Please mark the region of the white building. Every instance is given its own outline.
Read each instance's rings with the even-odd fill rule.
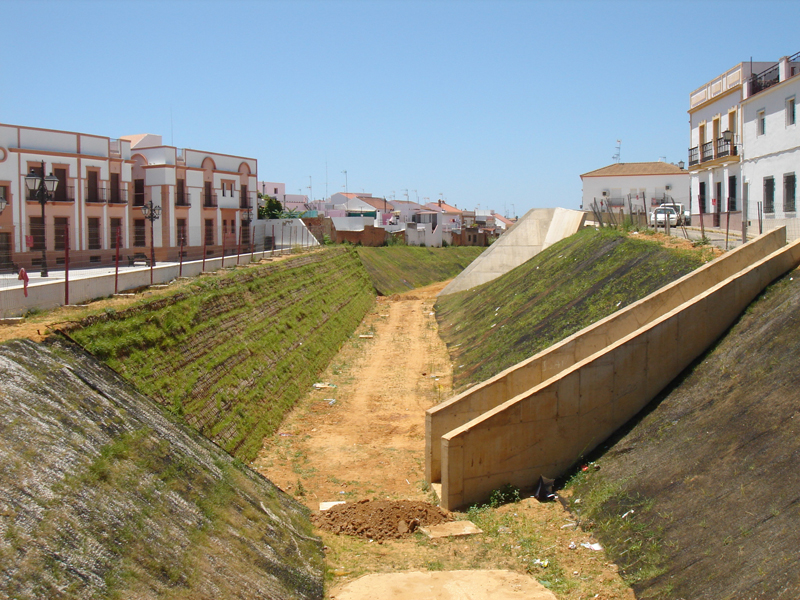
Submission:
[[[800,223],[797,210],[797,174],[800,170],[800,131],[797,124],[796,100],[800,94],[800,53],[790,57],[784,57],[776,64],[752,78],[744,89],[744,97],[741,103],[742,125],[742,171],[747,199],[747,217],[751,230],[762,231],[786,224],[789,237],[794,240],[800,237]]]
[[[200,258],[204,247],[218,254],[220,245],[232,250],[237,244],[248,244],[250,237],[250,209],[254,204],[257,163],[254,159],[162,145],[161,136],[148,134],[111,138],[89,134],[0,124],[0,196],[7,204],[0,214],[0,266],[18,265],[29,269],[41,266],[44,249],[50,268],[65,264],[67,246],[73,266],[109,264],[115,261],[118,235],[120,248],[128,255],[143,252],[153,244],[157,260],[176,260],[181,245],[187,258]],[[40,176],[52,174],[59,180],[55,193],[44,205],[44,224],[42,220],[42,204],[26,190],[24,177],[32,171]],[[150,202],[161,211],[151,230],[141,209]]]
[[[583,188],[581,209],[591,211],[595,201],[601,212],[624,210],[626,214],[650,213],[652,209],[667,201],[689,205],[689,172],[684,169],[682,164],[677,165],[665,162],[639,162],[637,163],[616,163],[581,175]]]

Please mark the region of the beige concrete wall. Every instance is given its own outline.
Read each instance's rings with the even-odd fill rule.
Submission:
[[[531,487],[540,476],[557,477],[637,413],[683,370],[725,332],[753,299],[772,281],[800,264],[800,245],[798,241],[749,266],[600,351],[582,360],[533,388],[514,397],[442,436],[442,506],[450,510],[485,500],[493,490],[507,482],[522,487]]]
[[[430,482],[441,481],[441,437],[449,431],[479,416],[518,394],[522,393],[666,313],[682,303],[785,245],[785,232],[777,229],[733,250],[640,300],[580,331],[528,359],[426,411],[426,479]]]
[[[439,294],[443,296],[472,288],[495,279],[524,263],[547,247],[577,232],[583,225],[586,213],[562,208],[550,208],[548,209],[532,209],[527,213],[443,289]]]

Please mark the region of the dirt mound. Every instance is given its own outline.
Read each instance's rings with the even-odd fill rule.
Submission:
[[[417,528],[439,524],[452,520],[449,513],[433,505],[424,502],[407,500],[396,501],[382,500],[363,500],[353,504],[336,505],[328,510],[312,515],[312,522],[319,527],[337,534],[358,536],[377,541],[402,538],[413,533]]]

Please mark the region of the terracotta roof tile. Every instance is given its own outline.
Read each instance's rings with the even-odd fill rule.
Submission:
[[[581,175],[581,177],[620,176],[651,175],[686,174],[688,175],[688,171],[670,163],[658,161],[659,162],[621,163],[616,163]]]

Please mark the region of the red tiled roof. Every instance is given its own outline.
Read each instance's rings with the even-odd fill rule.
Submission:
[[[658,161],[659,162],[621,163],[616,163],[581,175],[581,177],[620,176],[651,175],[688,174],[688,171],[670,163]]]

